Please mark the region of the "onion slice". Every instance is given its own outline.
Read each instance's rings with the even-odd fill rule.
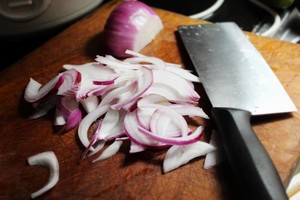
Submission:
[[[135,110],[135,111],[127,113],[124,119],[124,128],[127,135],[133,143],[139,145],[147,147],[152,146],[158,146],[165,145],[153,140],[148,136],[140,132],[137,122],[136,115],[136,111],[138,110]]]
[[[299,198],[300,195],[299,196],[300,187],[300,173],[298,173],[292,177],[291,181],[286,190],[287,193],[290,199],[296,199],[294,200],[298,199],[296,197],[298,196]],[[297,193],[298,193],[299,193],[298,195]]]
[[[81,81],[81,73],[74,69],[71,69],[64,72],[63,71],[64,80],[62,84],[61,85],[58,90],[57,95],[72,96],[74,96],[79,89]]]
[[[210,139],[209,144],[213,145],[217,149],[210,152],[206,155],[203,168],[206,169],[210,169],[218,165],[224,158],[224,156],[218,147],[220,146],[220,142],[217,136],[217,134],[215,130],[213,130],[211,134],[211,138]]]
[[[153,133],[141,127],[138,127],[138,130],[151,138],[151,139],[156,140],[163,143],[173,145],[184,145],[194,143],[199,140],[200,135],[202,134],[203,128],[204,127],[199,127],[191,134],[187,136],[181,137],[171,137],[161,136],[157,134],[153,134]]]
[[[29,119],[36,119],[45,115],[56,106],[57,100],[57,96],[52,95],[51,97],[50,97],[46,100],[38,103],[34,103],[33,106],[34,107],[33,114],[32,113],[29,117]]]
[[[90,143],[88,136],[88,130],[91,124],[96,121],[99,117],[105,114],[109,109],[109,105],[103,105],[105,106],[99,105],[96,109],[83,118],[79,125],[78,129],[78,133],[79,139],[81,142],[83,146],[88,147]],[[94,151],[94,148],[92,147],[88,150]]]
[[[102,153],[97,159],[93,160],[93,162],[95,162],[106,159],[114,155],[118,152],[120,148],[123,143],[123,141],[114,141],[109,147],[105,149]]]
[[[73,129],[74,128],[79,124],[82,119],[82,113],[80,109],[79,108],[79,104],[76,100],[74,96],[59,96],[56,110],[57,116],[55,122],[56,122],[55,125],[62,125],[66,124],[65,127],[64,126],[66,132]]]
[[[25,92],[24,97],[26,101],[31,102],[31,103],[40,101],[47,97],[48,95],[55,94],[55,93],[63,82],[64,80],[64,78],[61,73],[59,75],[55,77],[44,85],[44,86],[38,82],[31,78],[25,90]]]
[[[50,174],[49,177],[48,182],[41,188],[35,192],[31,194],[31,198],[35,198],[43,194],[52,188],[56,185],[59,179],[59,164],[54,152],[50,151],[46,151],[29,157],[28,160],[28,164],[31,165],[36,165],[48,168]]]
[[[142,76],[138,77],[137,83],[136,90],[129,98],[124,99],[117,104],[112,106],[113,109],[119,110],[122,108],[127,111],[129,111],[133,105],[137,102],[143,93],[145,93],[150,86],[152,85],[153,81],[153,74],[151,70],[145,67],[143,67],[140,69],[143,74]]]
[[[188,145],[175,145],[170,148],[167,152],[164,159],[163,166],[163,172],[166,173],[178,168],[178,167],[187,163],[191,160],[197,157],[202,156],[216,149],[215,148],[215,147],[211,145],[204,142],[199,141]]]

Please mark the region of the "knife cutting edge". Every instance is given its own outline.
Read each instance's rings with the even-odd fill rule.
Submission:
[[[285,113],[298,111],[279,81],[271,69],[261,55],[238,26],[234,23],[230,22],[213,24],[199,25],[179,26],[178,31],[183,43],[198,74],[207,95],[212,105],[211,116],[218,130],[226,155],[237,178],[241,182],[244,187],[246,192],[245,196],[251,199],[274,200],[274,199],[283,200],[288,199],[287,195],[277,171],[270,157],[251,127],[250,120],[251,116],[280,113]]]

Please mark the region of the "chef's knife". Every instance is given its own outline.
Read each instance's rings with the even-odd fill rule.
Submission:
[[[284,200],[288,198],[278,173],[270,157],[251,127],[250,120],[251,115],[261,115],[268,114],[292,112],[297,110],[295,106],[273,72],[266,62],[247,37],[235,23],[229,22],[212,24],[184,26],[179,26],[178,31],[184,45],[199,76],[205,90],[213,107],[211,113],[218,130],[225,152],[233,170],[244,187],[246,192],[245,196],[249,197],[256,200]]]

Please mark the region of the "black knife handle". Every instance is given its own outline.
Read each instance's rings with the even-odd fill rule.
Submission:
[[[243,110],[228,108],[212,108],[212,117],[217,127],[221,142],[223,145],[224,150],[233,172],[241,182],[240,183],[244,189],[246,197],[252,197],[249,199],[258,200],[288,200],[288,198],[279,175],[270,157],[251,127],[250,121],[251,113],[247,111]]]

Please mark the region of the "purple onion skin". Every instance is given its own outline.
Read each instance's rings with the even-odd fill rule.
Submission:
[[[156,14],[153,9],[152,9],[147,5],[141,2],[137,1],[125,1],[114,9],[110,15],[104,27],[103,36],[103,45],[106,53],[120,58],[124,58],[129,56],[125,52],[127,49],[134,50],[134,45],[137,33],[141,27],[141,24],[138,24],[134,19],[135,16],[142,15],[148,17],[146,18],[151,18],[153,15],[156,16]]]

